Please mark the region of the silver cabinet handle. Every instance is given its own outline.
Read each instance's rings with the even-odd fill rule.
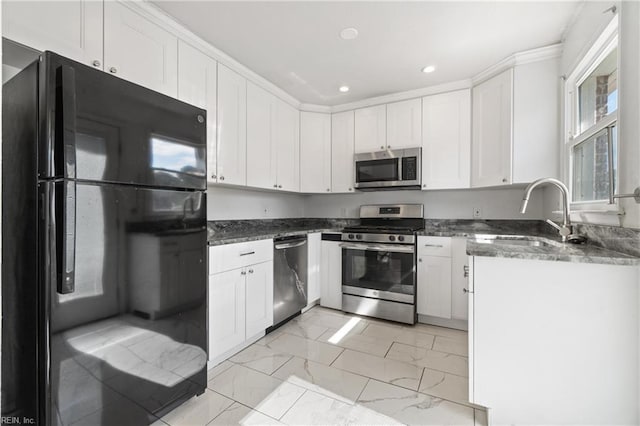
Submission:
[[[504,183],[508,182],[508,179],[507,178],[503,178],[502,181]]]
[[[354,189],[352,188],[347,189],[350,191],[351,191]]]
[[[381,149],[384,149],[384,146],[380,146]]]
[[[99,67],[101,66],[101,62],[98,60],[94,60],[93,62],[92,60],[92,65],[95,67]]]
[[[117,69],[116,67],[112,67],[109,69],[110,73],[116,74],[117,73]]]
[[[422,262],[423,261],[421,257],[420,259],[419,257],[418,262]]]
[[[390,149],[392,147],[390,145],[386,145],[388,146],[386,147]]]
[[[473,294],[474,292],[467,289],[468,288],[463,288],[463,292],[469,294]]]
[[[220,176],[220,180],[223,181],[225,180],[225,177],[224,176]]]
[[[241,275],[246,275],[246,271],[241,271]]]
[[[212,179],[216,179],[218,177],[214,174],[212,175],[211,176]]]
[[[330,192],[330,189],[328,188],[325,190],[328,192]]]
[[[278,185],[278,188],[282,188],[282,185]]]
[[[248,271],[251,275],[254,271],[253,269],[249,269]]]
[[[470,277],[469,276],[469,266],[465,265],[463,267],[463,276],[466,278]]]
[[[255,251],[252,251],[248,252],[240,253],[240,256],[243,256],[255,254]]]
[[[276,188],[277,188],[277,184],[274,184],[273,187]]]
[[[435,244],[425,244],[424,247],[442,248],[444,247],[443,245]]]

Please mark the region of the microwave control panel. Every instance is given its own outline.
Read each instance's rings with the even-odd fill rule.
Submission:
[[[405,181],[417,180],[417,157],[402,157],[402,180]]]

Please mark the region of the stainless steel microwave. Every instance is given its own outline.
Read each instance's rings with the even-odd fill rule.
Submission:
[[[385,189],[420,189],[421,185],[421,148],[410,148],[412,149],[389,150],[367,153],[355,154],[355,188],[362,190]]]

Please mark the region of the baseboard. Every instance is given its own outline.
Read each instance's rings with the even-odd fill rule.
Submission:
[[[459,319],[447,319],[426,315],[418,314],[418,322],[420,323],[438,326],[456,329],[466,331],[468,331],[468,321]]]

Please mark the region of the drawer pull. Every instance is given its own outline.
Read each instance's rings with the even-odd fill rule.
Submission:
[[[473,294],[474,292],[469,290],[465,288],[463,288],[463,292],[469,294]]]
[[[251,252],[240,253],[240,256],[243,256],[255,254],[255,251],[249,251]]]
[[[426,244],[423,246],[428,247],[441,248],[445,247],[443,245],[435,244]]]

